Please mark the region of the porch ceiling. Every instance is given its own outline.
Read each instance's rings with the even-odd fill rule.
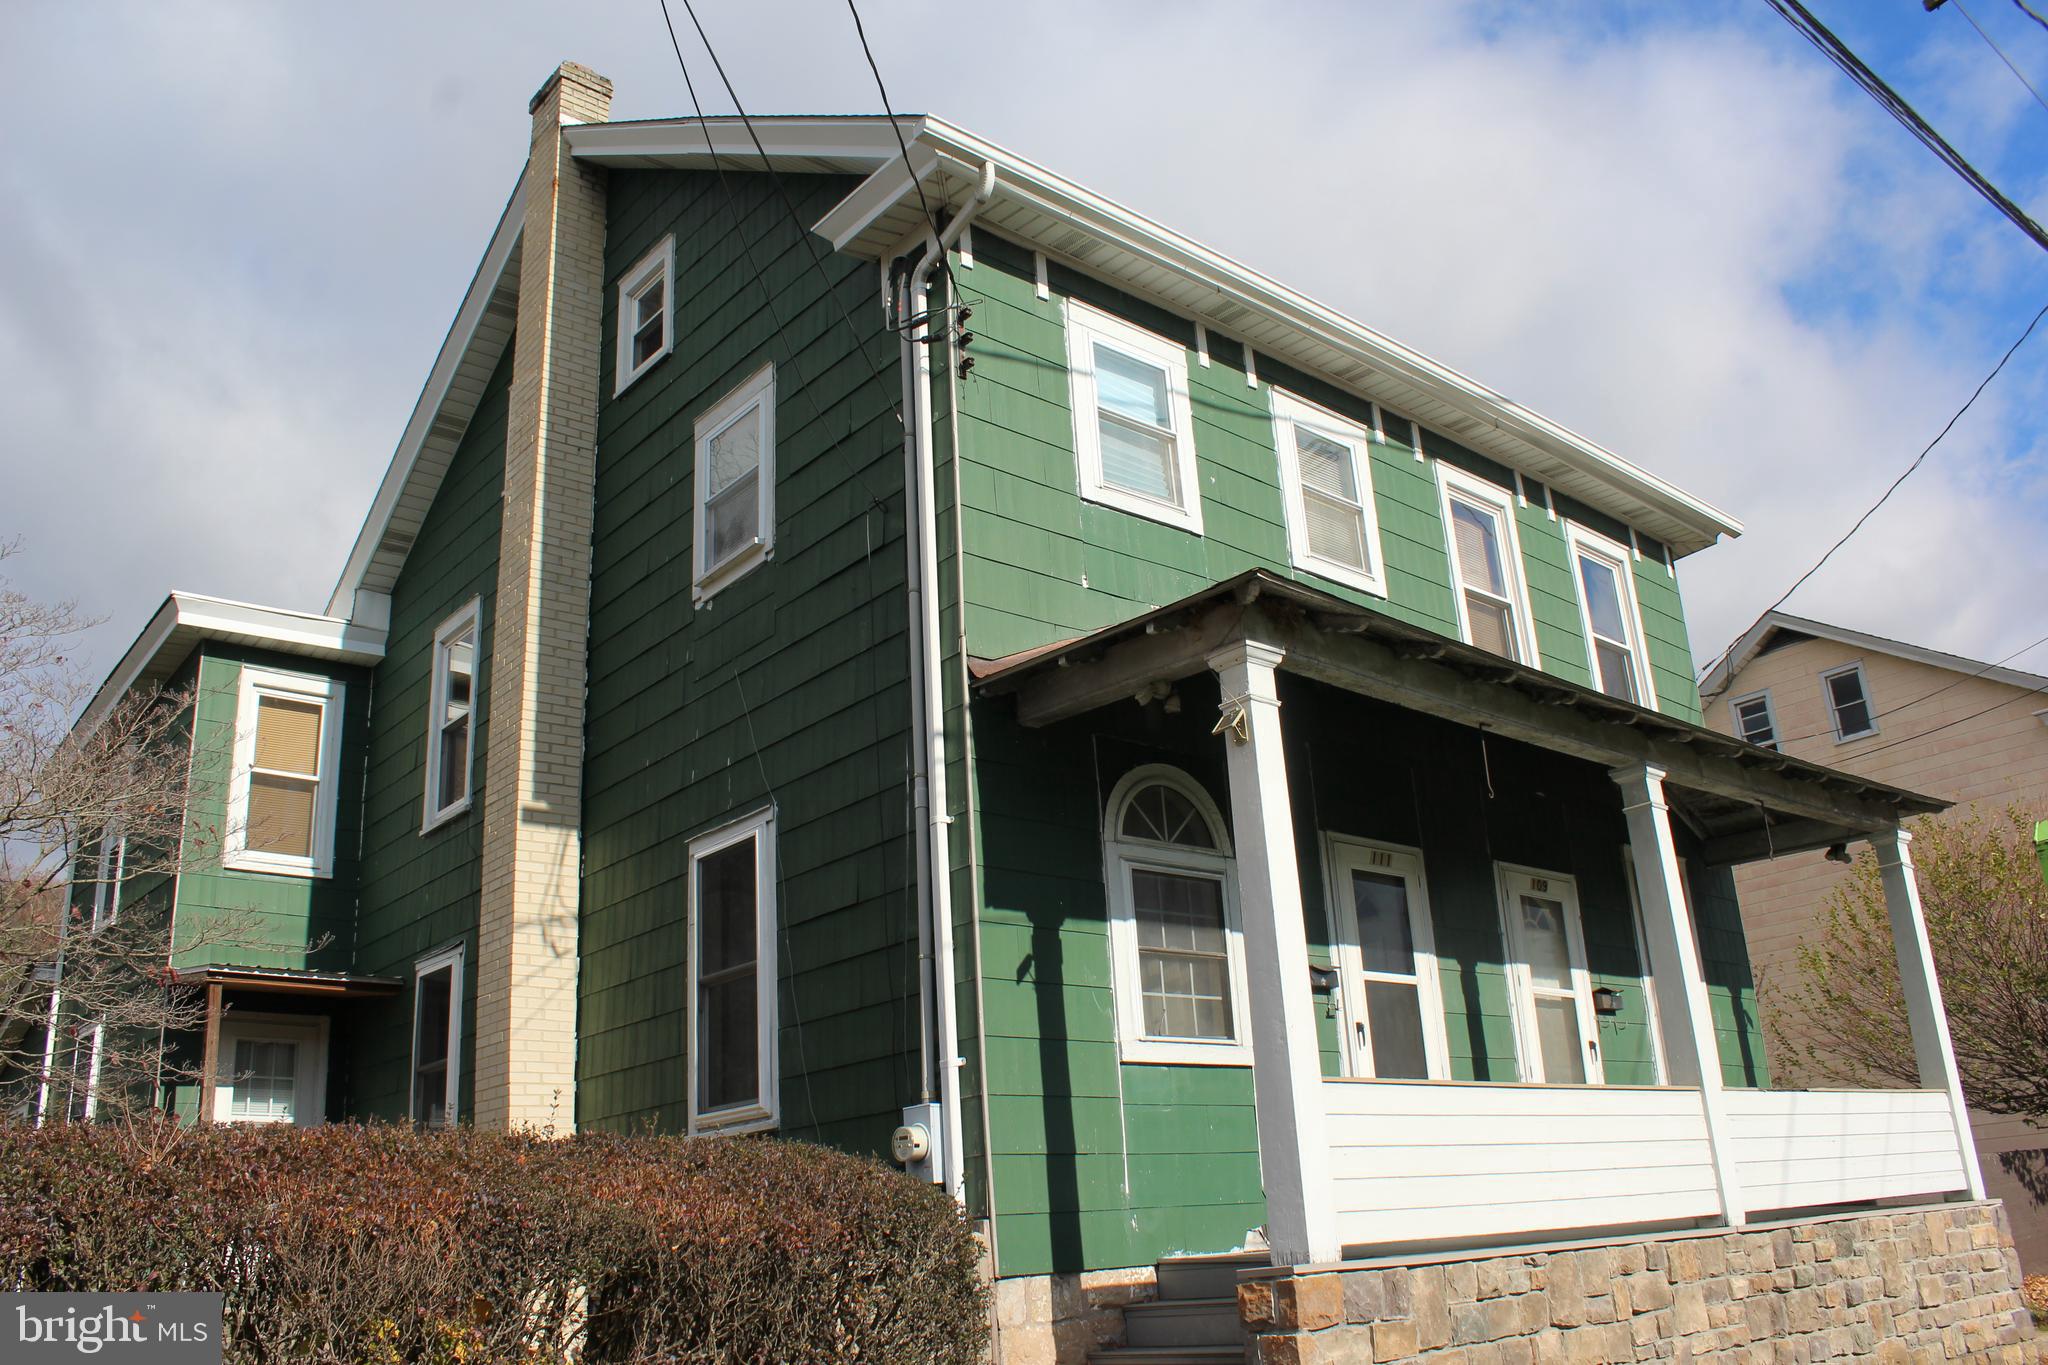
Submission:
[[[188,986],[217,985],[229,989],[261,993],[308,995],[353,998],[396,995],[404,986],[399,978],[350,973],[226,966],[210,966],[178,970],[173,975],[176,984]]]
[[[1123,699],[1157,694],[1154,689],[1207,670],[1209,656],[1234,641],[1251,638],[1284,650],[1283,670],[1379,700],[1610,767],[1651,764],[1664,770],[1674,812],[1705,841],[1708,862],[1733,863],[1834,844],[1895,825],[1906,817],[1943,810],[1951,803],[1787,756],[1583,687],[1256,569],[1167,606],[1089,635],[1002,659],[972,661],[977,692],[1014,697],[1021,722],[1031,727],[1052,724]]]

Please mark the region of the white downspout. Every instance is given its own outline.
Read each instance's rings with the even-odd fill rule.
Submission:
[[[921,731],[913,748],[912,784],[914,816],[921,829],[918,862],[929,926],[927,970],[920,977],[936,1006],[936,1044],[926,1062],[936,1064],[942,1129],[940,1144],[942,1183],[956,1199],[964,1199],[963,1144],[953,934],[944,739],[944,708],[939,663],[938,567],[930,343],[927,277],[994,192],[996,173],[992,160],[983,166],[975,195],[942,231],[911,273],[906,302],[915,326],[903,335],[903,360],[911,375],[912,412],[906,426],[907,492],[913,501],[912,546],[916,563],[908,585],[913,626],[913,721]],[[921,1005],[921,1019],[931,1006]]]

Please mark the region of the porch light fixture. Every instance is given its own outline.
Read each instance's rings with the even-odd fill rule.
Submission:
[[[1844,842],[1837,842],[1827,849],[1824,856],[1827,861],[1843,864],[1850,864],[1852,860]]]
[[[1610,1017],[1619,1014],[1622,1006],[1622,998],[1619,991],[1606,987],[1598,987],[1592,993],[1592,1003],[1595,1014],[1602,1017]]]
[[[1339,973],[1337,968],[1320,964],[1310,963],[1309,968],[1312,990],[1318,993],[1329,993],[1335,991],[1339,984]]]

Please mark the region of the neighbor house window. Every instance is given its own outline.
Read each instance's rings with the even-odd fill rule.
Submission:
[[[1875,715],[1870,701],[1864,673],[1860,662],[1823,674],[1822,679],[1838,743],[1877,733]]]
[[[775,923],[773,813],[767,809],[690,844],[688,1076],[690,1129],[694,1132],[773,1127],[777,1118]]]
[[[670,352],[674,345],[674,239],[671,235],[663,239],[624,274],[617,287],[617,346],[615,394],[620,393]]]
[[[771,555],[773,550],[775,457],[775,385],[773,364],[763,368],[698,419],[695,428],[695,598],[700,602]]]
[[[245,666],[241,671],[235,750],[223,864],[236,870],[323,877],[331,874],[344,685],[331,679],[273,672]]]
[[[1448,1050],[1421,852],[1332,835],[1325,841],[1348,1075],[1385,1079],[1441,1079],[1449,1076]]]
[[[248,1014],[236,1009],[221,1023],[213,1118],[219,1122],[316,1125],[324,1120],[327,1021],[319,1016]]]
[[[1535,653],[1513,522],[1512,494],[1439,462],[1443,517],[1448,533],[1456,610],[1462,636],[1468,643],[1519,662],[1534,663]]]
[[[1507,969],[1522,1080],[1531,1082],[1599,1084],[1602,1074],[1578,900],[1574,880],[1558,874],[1502,865],[1497,871],[1509,961]]]
[[[1775,717],[1769,694],[1765,691],[1730,701],[1730,712],[1737,734],[1747,742],[1765,747],[1776,748],[1778,739]]]
[[[1066,336],[1080,493],[1086,499],[1200,534],[1203,527],[1197,479],[1186,348],[1072,300],[1066,308]]]
[[[1607,695],[1642,705],[1654,704],[1649,685],[1648,661],[1627,548],[1574,523],[1567,526],[1568,541],[1578,583],[1581,614],[1594,686]]]
[[[1371,435],[1368,428],[1276,389],[1272,394],[1278,452],[1293,563],[1297,567],[1374,594],[1386,594],[1370,471]]]
[[[434,642],[427,738],[423,832],[468,809],[471,803],[474,738],[473,714],[476,691],[479,603],[473,600],[437,629]]]
[[[415,966],[415,997],[411,1116],[416,1125],[432,1128],[447,1126],[456,1120],[458,1109],[464,950],[460,944],[418,961]]]
[[[1246,1017],[1242,943],[1235,902],[1230,853],[1220,814],[1201,787],[1176,769],[1153,766],[1135,770],[1112,793],[1106,828],[1106,855],[1116,1002],[1124,1059],[1136,1062],[1246,1063],[1249,1059],[1249,1023]]]

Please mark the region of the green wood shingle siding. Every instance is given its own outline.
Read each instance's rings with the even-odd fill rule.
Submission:
[[[1245,1068],[1122,1064],[1118,1049],[1101,842],[1102,803],[1121,776],[1139,763],[1169,763],[1191,774],[1229,812],[1222,741],[1208,734],[1218,695],[1212,676],[1181,682],[1179,714],[1126,702],[1040,731],[1020,728],[1002,700],[975,707],[985,898],[983,964],[1000,1270],[1013,1274],[1142,1264],[1168,1252],[1229,1250],[1264,1219],[1250,1073]],[[1438,957],[1453,1079],[1487,1081],[1519,1079],[1496,871],[1501,862],[1544,870],[1576,882],[1592,983],[1621,991],[1621,1013],[1599,1021],[1599,1042],[1609,1084],[1655,1084],[1653,1041],[1625,860],[1627,836],[1618,787],[1600,767],[1364,699],[1282,673],[1280,694],[1310,959],[1329,960],[1323,835],[1333,833],[1422,849]],[[1766,1080],[1740,930],[1716,872],[1696,876],[1703,950],[1727,1082],[1755,1086]],[[1319,1008],[1326,1074],[1338,1072],[1334,1022]]]
[[[175,965],[184,968],[215,963],[298,970],[345,970],[353,957],[366,722],[370,711],[370,679],[365,671],[211,641],[203,646],[196,664],[191,776],[187,807],[184,866],[177,879]],[[335,830],[331,876],[311,877],[237,871],[220,866],[221,841],[226,830],[243,666],[335,679],[344,686],[340,769],[333,783]]]
[[[685,1127],[686,850],[689,839],[773,803],[778,857],[782,1131],[870,1151],[883,1149],[916,1080],[915,943],[906,776],[909,745],[898,348],[877,314],[874,265],[822,252],[829,295],[769,181],[730,169],[725,173],[614,172],[610,178],[587,717],[578,1123],[596,1128]],[[691,604],[694,420],[768,361],[777,365],[774,555],[698,609]],[[677,348],[620,395],[612,397],[617,277],[669,232],[676,236]],[[812,222],[856,183],[846,177],[784,176],[800,215]],[[881,383],[850,336],[840,308],[854,319]]]
[[[370,732],[371,777],[366,790],[365,869],[356,970],[406,980],[397,997],[361,1002],[349,1012],[353,1027],[345,1058],[353,1112],[393,1119],[409,1117],[414,962],[459,942],[465,949],[459,1108],[465,1118],[472,1112],[475,938],[478,916],[482,815],[491,715],[493,625],[501,518],[501,499],[512,354],[509,348],[486,387],[395,584],[386,656],[377,669]],[[471,808],[422,834],[434,635],[441,625],[473,599],[480,599],[475,693]]]

